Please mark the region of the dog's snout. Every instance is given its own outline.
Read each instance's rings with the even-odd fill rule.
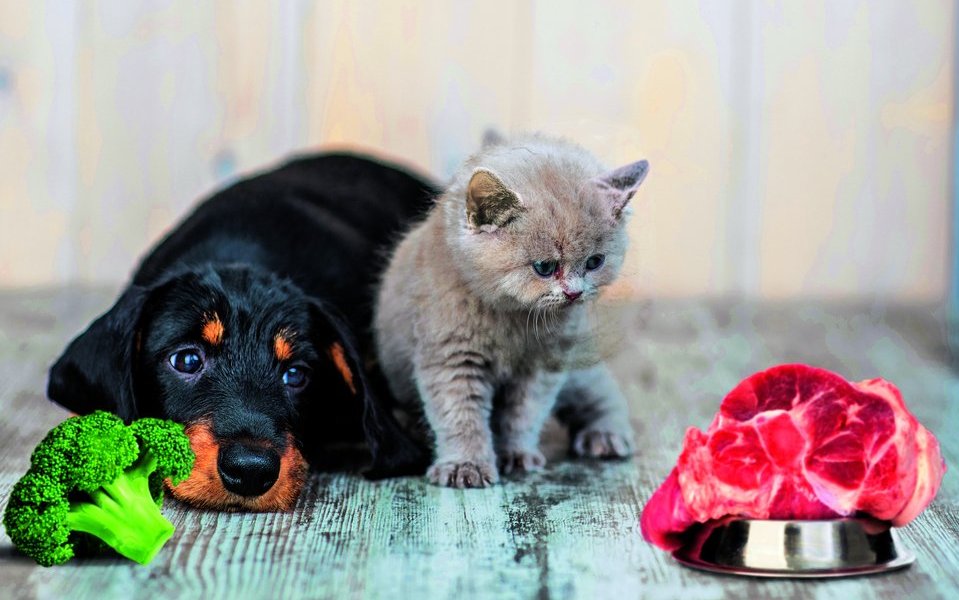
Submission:
[[[225,488],[230,491],[241,496],[252,497],[261,495],[268,491],[277,480],[280,469],[280,458],[276,452],[269,448],[248,445],[243,443],[234,443],[221,446],[217,460],[217,465],[220,477]]]

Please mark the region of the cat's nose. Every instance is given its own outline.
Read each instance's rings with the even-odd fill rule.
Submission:
[[[563,290],[564,295],[568,301],[572,302],[579,298],[582,294],[582,291],[571,291]]]

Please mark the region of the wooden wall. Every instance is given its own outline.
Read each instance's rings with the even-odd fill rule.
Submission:
[[[739,293],[754,296],[864,296],[902,300],[938,300],[947,291],[951,237],[950,170],[955,67],[956,3],[942,0],[777,2],[610,1],[591,3],[533,0],[348,2],[344,1],[12,0],[0,3],[0,287],[123,280],[137,257],[201,195],[239,174],[274,162],[292,152],[331,146],[375,149],[444,178],[476,147],[484,129],[549,131],[575,138],[612,165],[646,157],[652,171],[637,201],[632,250],[619,295],[666,296]]]

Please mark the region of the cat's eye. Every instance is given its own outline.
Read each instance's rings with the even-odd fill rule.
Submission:
[[[185,349],[173,353],[168,359],[171,366],[180,373],[188,375],[193,375],[200,371],[203,365],[203,359],[198,350],[194,349]]]
[[[304,387],[308,381],[309,369],[302,366],[295,366],[287,369],[282,376],[283,383],[288,387],[295,389]]]
[[[537,261],[533,263],[533,269],[540,277],[548,277],[554,274],[558,267],[558,261],[554,260],[549,260],[545,261]]]
[[[605,260],[605,256],[602,254],[595,254],[588,258],[585,265],[587,270],[595,270],[599,268],[604,264]]]

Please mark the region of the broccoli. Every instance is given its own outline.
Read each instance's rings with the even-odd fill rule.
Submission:
[[[62,564],[84,549],[110,547],[123,556],[142,564],[148,564],[173,533],[174,527],[161,513],[164,479],[175,485],[189,477],[195,458],[182,425],[169,421],[151,418],[140,419],[127,426],[118,416],[98,410],[88,415],[69,418],[50,431],[32,452],[30,469],[13,487],[3,520],[6,531],[17,548],[44,566]]]

